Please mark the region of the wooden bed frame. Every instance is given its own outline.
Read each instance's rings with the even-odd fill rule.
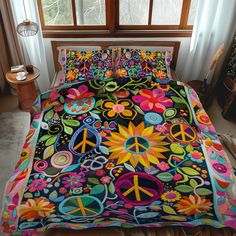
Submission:
[[[173,48],[173,52],[171,65],[171,69],[175,70],[177,62],[180,45],[180,41],[51,41],[51,44],[53,56],[55,71],[56,72],[58,72],[61,68],[61,67],[58,61],[58,53],[59,55],[58,47],[65,47],[74,46],[74,47],[78,46],[87,47],[85,46],[94,47],[99,47],[104,50],[107,49],[112,46],[119,47],[126,47],[124,46],[133,47],[168,47]]]

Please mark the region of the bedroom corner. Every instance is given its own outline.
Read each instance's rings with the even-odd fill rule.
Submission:
[[[100,235],[129,236],[206,236],[215,235],[236,236],[236,24],[236,1],[209,0],[10,0],[0,2],[0,181],[0,235],[45,236],[75,236]]]

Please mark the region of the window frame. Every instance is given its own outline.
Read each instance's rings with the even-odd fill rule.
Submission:
[[[48,38],[65,38],[78,37],[78,36],[83,38],[88,37],[144,37],[143,35],[145,32],[145,37],[191,37],[192,33],[193,26],[188,24],[188,19],[191,2],[191,0],[183,0],[179,25],[151,25],[153,6],[153,0],[150,0],[149,7],[148,25],[119,25],[119,0],[105,0],[106,12],[106,25],[77,25],[77,20],[76,11],[75,0],[71,0],[72,7],[72,11],[73,25],[45,25],[44,17],[43,13],[42,0],[37,0],[38,6],[38,10],[41,23],[43,33],[43,37]]]

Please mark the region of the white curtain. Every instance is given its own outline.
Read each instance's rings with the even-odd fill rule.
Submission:
[[[27,18],[35,22],[39,25],[39,31],[36,36],[24,37],[19,36],[19,40],[23,41],[22,42],[24,55],[26,60],[26,63],[31,64],[39,68],[40,72],[40,76],[37,80],[37,84],[41,92],[46,91],[50,86],[49,76],[44,46],[43,42],[42,31],[40,27],[40,21],[38,12],[37,1],[33,0],[27,0],[29,1],[25,1],[26,10],[27,14]],[[11,0],[12,10],[13,8],[13,13],[15,17],[15,23],[16,25],[20,23],[24,20],[25,20],[25,15],[23,5],[23,0]]]
[[[232,41],[236,28],[236,0],[198,0],[198,6],[193,31],[191,42],[190,49],[186,62],[182,77],[182,81],[199,80],[203,80],[205,75],[208,70],[208,66],[210,62],[212,57],[221,43],[225,43],[225,51],[223,55],[220,59],[215,69],[215,72],[212,71],[209,75],[209,80],[211,80],[214,73],[214,78],[213,85],[219,77],[223,62],[224,57]]]

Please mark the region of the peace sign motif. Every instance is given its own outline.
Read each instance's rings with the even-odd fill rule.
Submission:
[[[91,151],[99,145],[101,141],[101,138],[96,130],[90,126],[86,125],[84,125],[76,131],[72,137],[70,143],[69,142],[69,147],[70,151],[76,155],[79,155],[89,153],[87,152]]]
[[[93,217],[100,214],[102,212],[103,208],[102,204],[99,199],[95,198],[96,197],[83,195],[81,196],[74,196],[67,198],[59,205],[59,209],[63,214],[68,215],[72,217]]]
[[[163,186],[161,182],[156,178],[150,175],[146,174],[142,172],[130,172],[132,173],[127,173],[120,177],[115,184],[115,188],[118,195],[123,201],[139,206],[140,205],[146,205],[152,202],[157,199],[162,195],[163,191]]]
[[[182,123],[178,123],[180,124],[173,124],[170,128],[170,133],[173,138],[178,141],[188,143],[193,142],[196,138],[196,132],[190,125]]]

